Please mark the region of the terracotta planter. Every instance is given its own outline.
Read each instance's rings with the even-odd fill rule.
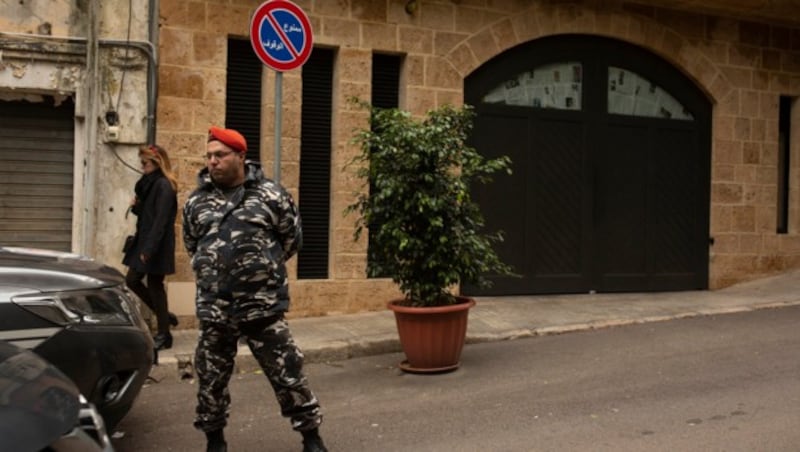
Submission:
[[[387,307],[394,312],[400,341],[407,360],[399,364],[402,370],[415,373],[435,373],[451,371],[459,368],[461,352],[465,341],[469,309],[475,305],[475,300],[465,297],[458,297],[459,303],[450,306],[436,307],[408,307],[396,305],[397,301],[390,302]]]

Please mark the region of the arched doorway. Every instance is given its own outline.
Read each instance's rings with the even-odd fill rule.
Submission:
[[[474,194],[486,215],[488,229],[505,231],[505,241],[497,246],[500,256],[520,274],[520,278],[496,277],[492,288],[463,287],[464,292],[473,295],[508,295],[519,294],[683,290],[708,288],[708,267],[711,104],[702,91],[674,67],[652,53],[623,41],[583,35],[566,35],[543,38],[512,48],[484,64],[465,80],[465,102],[477,108],[473,145],[486,156],[509,155],[513,162],[513,176],[498,176],[492,184]]]

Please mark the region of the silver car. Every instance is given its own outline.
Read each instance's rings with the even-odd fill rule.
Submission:
[[[118,270],[85,257],[65,253],[34,249],[0,247],[0,339],[33,351],[55,366],[75,383],[81,392],[101,413],[109,430],[113,429],[128,412],[146,380],[152,366],[154,355],[152,338],[139,309],[139,300],[125,286],[124,277]]]

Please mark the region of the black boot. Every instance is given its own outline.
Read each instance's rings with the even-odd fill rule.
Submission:
[[[154,347],[156,351],[161,350],[168,349],[172,347],[173,339],[171,333],[168,332],[164,333],[159,333],[153,337]]]
[[[207,442],[207,452],[227,452],[227,444],[224,438],[223,430],[221,429],[208,432],[206,432]]]
[[[303,452],[328,452],[319,434],[318,429],[314,428],[316,429],[302,432],[303,438]]]

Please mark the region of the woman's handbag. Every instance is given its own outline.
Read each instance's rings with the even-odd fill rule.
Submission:
[[[136,240],[136,236],[134,235],[128,235],[125,239],[125,241],[122,249],[123,253],[127,253],[129,251],[134,247]]]

